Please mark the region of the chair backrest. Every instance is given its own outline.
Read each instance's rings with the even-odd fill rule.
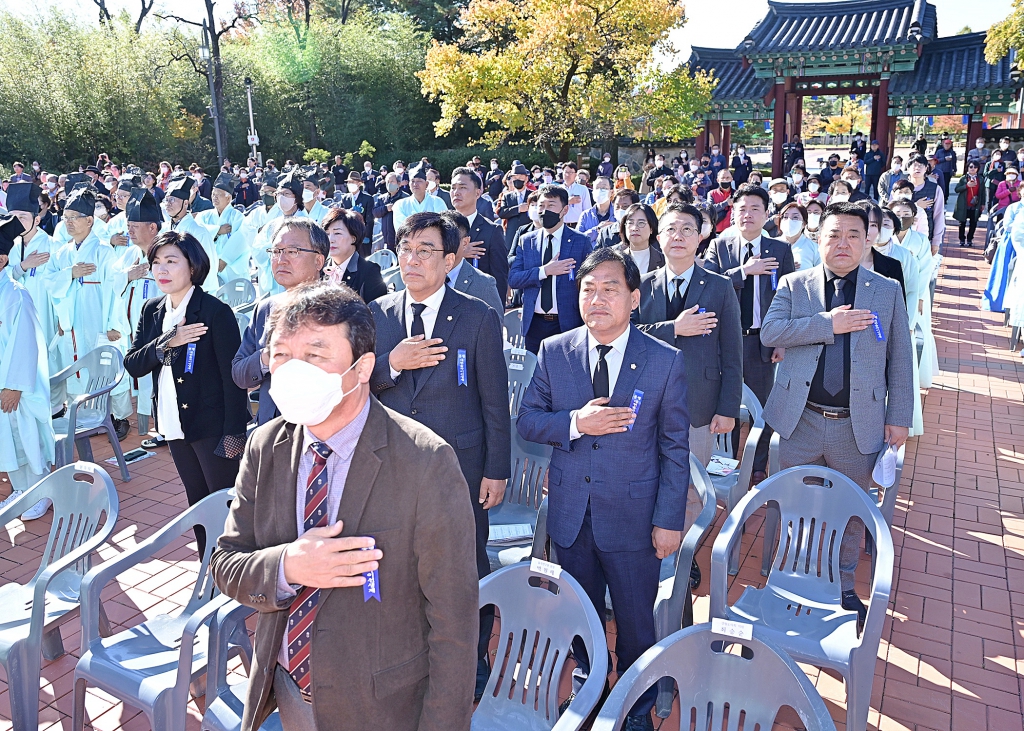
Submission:
[[[53,518],[48,538],[37,572],[29,583],[33,583],[46,568],[74,551],[98,534],[103,541],[112,531],[119,512],[118,494],[108,473],[97,465],[86,462],[77,462],[56,470],[45,477],[26,493],[30,498],[25,508],[46,497],[53,501]],[[67,569],[50,584],[54,591],[61,585],[72,587],[75,592],[81,579],[91,566],[91,556],[87,555]]]
[[[400,268],[397,265],[382,271],[382,278],[389,292],[401,291],[405,289],[404,281],[402,280]]]
[[[504,315],[503,322],[505,333],[505,340],[514,347],[522,348],[525,347],[525,340],[522,331],[522,308],[519,308],[507,311]]]
[[[520,348],[504,349],[504,354],[508,376],[508,392],[510,416],[516,416],[527,388],[531,380],[537,364],[537,357],[533,354]]]
[[[216,297],[224,302],[234,309],[244,307],[255,302],[256,298],[256,290],[250,280],[239,278],[226,283],[219,288],[216,293]]]
[[[385,248],[376,251],[367,257],[367,261],[373,262],[379,265],[382,271],[396,267],[398,262],[395,253],[389,249]]]
[[[487,685],[474,716],[516,719],[516,729],[551,728],[558,719],[559,683],[571,644],[577,635],[585,643],[591,663],[590,678],[577,698],[583,705],[593,695],[592,705],[597,703],[607,675],[607,648],[604,625],[586,594],[577,581],[564,571],[556,578],[533,573],[527,562],[501,568],[480,581],[479,606],[495,605],[500,617],[500,635],[497,653]],[[474,728],[482,727],[474,720]]]
[[[753,627],[752,639],[740,641],[713,633],[709,623],[686,628],[667,637],[638,659],[620,679],[605,703],[593,727],[593,731],[615,731],[628,711],[643,692],[662,677],[672,677],[679,687],[680,727],[688,729],[695,719],[695,728],[735,731],[739,728],[770,730],[781,708],[788,706],[797,712],[806,731],[835,731],[835,725],[822,699],[800,667],[771,641],[759,627]]]
[[[74,372],[80,373],[84,370],[87,374],[87,382],[84,390],[88,397],[81,404],[79,408],[105,413],[110,409],[110,391],[119,384],[124,375],[123,356],[115,346],[103,345],[89,352],[77,360],[73,365],[76,370],[67,375],[74,378]]]
[[[239,329],[240,335],[244,335],[245,330],[249,326],[251,318],[250,314],[248,313],[235,312],[235,318]]]
[[[743,386],[739,421],[748,423],[752,429],[756,427],[763,429],[764,425],[763,416],[763,407],[758,399],[745,383]],[[718,434],[715,438],[714,453],[724,455],[736,459],[733,449],[732,432],[724,434]]]
[[[551,446],[527,441],[520,436],[516,427],[516,417],[513,416],[511,422],[512,439],[511,476],[508,480],[503,503],[523,505],[538,509],[543,498],[544,483],[553,450]]]

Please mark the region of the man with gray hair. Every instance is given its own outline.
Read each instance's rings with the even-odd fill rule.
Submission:
[[[274,280],[288,292],[302,284],[319,280],[323,268],[329,254],[330,245],[327,233],[310,218],[283,218],[271,223],[274,227],[269,255]],[[259,408],[257,414],[257,424],[262,425],[280,414],[270,394],[270,373],[269,350],[266,335],[266,321],[274,304],[284,293],[262,298],[256,307],[251,322],[243,334],[240,347],[232,361],[232,378],[236,385],[243,389],[259,388]]]

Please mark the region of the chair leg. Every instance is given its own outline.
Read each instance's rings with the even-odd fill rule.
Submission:
[[[124,482],[130,481],[131,478],[128,469],[117,435],[110,418],[109,414],[103,426],[106,431],[111,445]]]
[[[59,626],[43,634],[41,644],[42,656],[48,661],[52,661],[57,659],[65,654],[65,649],[63,644]]]
[[[780,517],[778,510],[771,505],[767,505],[765,514],[762,564],[761,575],[767,577],[770,571],[772,563],[775,543],[779,525]]]
[[[94,462],[93,452],[92,452],[90,439],[88,437],[84,437],[75,440],[75,446],[77,447],[79,459],[86,462]]]
[[[37,644],[22,641],[17,644],[8,657],[7,671],[13,731],[34,731],[38,728],[39,706],[39,685],[41,662],[40,650]]]
[[[863,663],[864,667],[859,667],[860,663],[854,661],[849,668],[849,674],[846,678],[847,702],[847,710],[846,727],[847,731],[866,731],[867,725],[873,679],[874,658],[872,654],[870,665]]]
[[[738,575],[740,551],[742,542],[742,536],[745,531],[745,525],[740,525],[740,531],[741,537],[735,543],[729,557],[728,570],[728,575],[734,576]],[[730,493],[727,517],[733,510],[740,500],[740,496]]]
[[[76,677],[74,684],[72,723],[71,731],[83,731],[85,720],[85,704],[86,692],[88,684],[86,679]]]
[[[98,619],[99,631],[101,637],[110,637],[113,633],[111,625],[102,602],[99,605],[99,615]]]
[[[138,434],[141,436],[147,436],[149,429],[149,415],[139,414],[137,415],[138,427]]]

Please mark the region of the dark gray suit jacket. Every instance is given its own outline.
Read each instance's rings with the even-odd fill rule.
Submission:
[[[507,480],[511,471],[511,425],[509,411],[507,373],[503,351],[502,323],[497,313],[483,302],[446,287],[432,334],[448,348],[445,359],[436,366],[426,369],[415,379],[412,371],[401,373],[396,381],[392,379],[388,359],[391,350],[407,336],[405,313],[406,291],[394,292],[368,304],[376,322],[376,363],[370,382],[371,390],[385,406],[412,418],[431,429],[453,447],[475,499],[482,478]],[[458,354],[461,349],[466,352],[466,386],[459,385]]]
[[[470,235],[471,241],[478,241],[483,242],[487,253],[477,260],[477,268],[493,277],[502,303],[506,301],[509,273],[509,265],[505,241],[501,227],[483,215],[478,213],[471,225]],[[467,261],[468,265],[473,265],[473,261]]]
[[[261,426],[279,415],[277,407],[269,393],[271,382],[271,373],[263,371],[261,360],[262,349],[267,345],[265,338],[265,324],[276,296],[271,296],[260,299],[253,313],[252,318],[243,335],[239,349],[232,360],[231,371],[232,379],[239,388],[248,389],[259,387],[259,406],[257,414],[257,423]]]
[[[704,257],[704,268],[710,272],[724,275],[731,280],[738,298],[744,285],[741,268],[744,253],[741,249],[741,240],[738,231],[713,239]],[[760,244],[760,258],[774,258],[778,261],[777,280],[781,282],[782,277],[796,270],[791,248],[786,242],[762,236]],[[775,295],[771,275],[761,275],[760,280],[760,304],[762,323]],[[766,363],[770,362],[773,349],[762,345],[761,350],[762,360]]]
[[[678,348],[683,354],[688,396],[687,401],[691,425],[697,427],[707,426],[716,414],[733,418],[739,417],[743,383],[742,366],[742,341],[738,300],[728,279],[706,271],[695,264],[684,302],[684,310],[698,305],[717,315],[718,323],[707,336],[675,336],[673,321],[668,318],[667,269],[663,268],[642,277],[640,307],[633,312],[633,319],[640,330]]]
[[[478,269],[474,268],[469,260],[464,260],[460,267],[457,279],[452,281],[451,285],[455,290],[484,301],[489,306],[502,318],[504,315],[503,299],[499,297],[494,278]]]

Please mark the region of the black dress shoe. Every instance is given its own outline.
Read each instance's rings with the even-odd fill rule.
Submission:
[[[587,718],[583,725],[583,728],[589,728],[595,720],[600,710],[610,693],[611,688],[609,684],[606,680],[602,694],[598,702]],[[576,696],[576,692],[572,691],[567,699],[559,705],[558,712],[560,718],[569,707]]]
[[[856,611],[858,615],[858,635],[862,632],[866,618],[867,608],[854,590],[847,590],[842,593],[842,608],[848,611]]]
[[[129,420],[125,419],[113,419],[113,424],[119,441],[123,441],[129,434],[131,426]]]
[[[751,486],[755,486],[767,478],[766,471],[761,470],[757,470],[752,473],[751,480],[750,482]]]
[[[145,449],[154,449],[166,446],[167,442],[161,435],[150,439],[143,440],[140,446]]]
[[[66,404],[65,404],[60,411],[59,411],[51,415],[52,420],[55,420],[63,418],[67,415],[68,408]]]
[[[691,590],[695,590],[700,586],[702,579],[701,571],[695,560],[692,563],[690,571],[689,585]]]
[[[476,682],[474,694],[474,703],[479,703],[486,688],[489,677],[491,671],[488,660],[481,657],[478,661],[478,665],[476,677]]]

